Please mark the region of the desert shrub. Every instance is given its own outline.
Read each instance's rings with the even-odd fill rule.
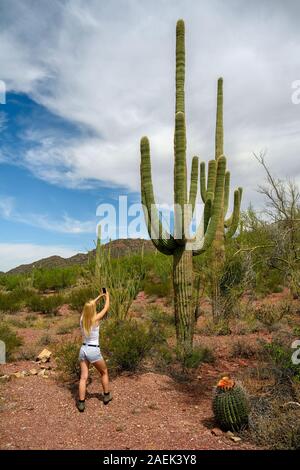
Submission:
[[[27,301],[33,294],[32,289],[18,286],[11,291],[7,292],[0,292],[0,311],[13,313],[19,310],[20,308],[25,306]]]
[[[191,369],[197,368],[200,364],[204,362],[207,363],[212,363],[215,361],[215,357],[211,349],[207,347],[203,346],[195,346],[189,355],[185,356],[182,360],[182,364],[184,368]]]
[[[47,320],[43,317],[39,316],[37,316],[36,320],[35,320],[33,325],[34,329],[43,330],[47,329],[51,326],[50,325],[49,321],[45,321]]]
[[[20,304],[20,300],[13,296],[12,292],[0,292],[0,311],[7,312],[16,312],[19,308]]]
[[[33,314],[27,314],[25,317],[25,321],[30,324],[31,324],[36,320],[37,316]]]
[[[58,294],[46,296],[42,296],[35,294],[28,299],[27,303],[27,307],[31,310],[36,312],[40,312],[44,314],[56,314],[58,309],[64,302],[64,298],[62,295]]]
[[[270,327],[279,322],[283,317],[285,315],[289,312],[288,307],[286,303],[280,303],[282,304],[275,305],[267,304],[263,304],[255,311],[255,315],[258,320],[264,325],[268,327]]]
[[[146,279],[143,283],[143,289],[145,293],[146,294],[150,296],[165,297],[167,297],[171,295],[172,291],[172,284],[171,279],[168,279],[163,281],[150,279]]]
[[[300,326],[295,326],[293,329],[293,333],[294,335],[299,337],[300,335]]]
[[[299,364],[293,364],[292,359],[292,355],[294,351],[291,347],[292,342],[286,344],[286,342],[278,339],[269,343],[264,343],[263,346],[264,351],[266,354],[266,359],[269,360],[272,365],[275,369],[276,374],[280,377],[286,378],[288,377],[297,381],[300,381],[300,368]]]
[[[171,267],[172,267],[171,260],[160,253],[156,252],[145,255],[144,259],[145,271],[145,276],[142,287],[145,293],[150,296],[154,295],[158,297],[168,297],[172,294]]]
[[[5,321],[10,325],[16,328],[26,328],[30,326],[26,321],[22,319],[17,317],[17,316],[10,315],[5,317]]]
[[[266,267],[263,265],[256,275],[256,287],[255,289],[257,293],[264,295],[270,294],[271,293],[282,292],[284,283],[283,273],[279,270],[270,268],[269,264]]]
[[[48,346],[53,343],[56,342],[52,335],[48,333],[44,333],[46,334],[42,335],[38,342],[38,345],[43,346]]]
[[[58,267],[49,269],[43,268],[35,269],[33,272],[33,286],[37,289],[41,291],[50,290],[57,290],[62,289],[73,286],[76,282],[78,278],[82,271],[82,268],[79,266],[73,265],[75,266],[63,267]]]
[[[91,299],[95,298],[100,293],[92,286],[85,286],[81,287],[78,287],[74,289],[71,290],[66,301],[70,304],[71,308],[78,311],[82,311],[84,304]]]
[[[202,334],[210,336],[210,335],[214,336],[214,335],[218,336],[229,335],[231,332],[229,324],[227,319],[221,319],[217,322],[215,323],[212,319],[208,319],[210,320],[207,320],[204,326],[200,330]]]
[[[251,438],[259,445],[276,450],[300,450],[300,408],[298,407],[285,404],[277,400],[269,400],[261,397],[254,400],[249,421]]]
[[[239,320],[243,322],[245,324],[246,332],[248,333],[252,333],[260,331],[262,329],[262,325],[260,321],[258,319],[256,315],[256,310],[252,303],[248,303],[244,305],[242,303],[239,307]],[[234,333],[237,334],[239,333]]]
[[[34,361],[40,351],[37,345],[33,345],[31,344],[29,345],[25,345],[17,351],[18,352],[14,354],[14,359],[18,360],[19,361]]]
[[[6,357],[8,360],[12,358],[13,353],[22,345],[22,340],[12,329],[7,323],[2,322],[0,325],[0,340],[1,340],[5,343],[6,349]]]
[[[220,290],[223,295],[228,295],[230,291],[234,286],[238,286],[242,283],[244,276],[245,267],[243,266],[242,259],[237,257],[231,257],[226,260],[221,276],[220,283]]]
[[[159,328],[164,331],[164,336],[168,337],[173,335],[175,330],[175,321],[174,316],[167,313],[162,307],[155,305],[149,305],[146,309],[147,316],[153,327],[157,326]]]
[[[80,365],[78,360],[80,347],[81,343],[76,340],[68,341],[61,344],[56,348],[55,353],[57,368],[60,374],[61,378],[66,380],[75,379],[79,378],[80,374]]]
[[[237,340],[232,344],[230,354],[232,357],[251,358],[257,356],[257,355],[259,351],[259,347],[258,346],[244,340]]]
[[[79,319],[69,318],[71,319],[67,319],[59,325],[56,331],[56,332],[58,335],[62,335],[70,333],[76,328],[78,328],[79,324]]]
[[[166,343],[158,344],[153,350],[151,356],[154,362],[155,368],[159,370],[166,371],[169,365],[176,361],[176,355],[174,350],[165,342]]]
[[[11,291],[24,284],[24,280],[26,280],[27,275],[15,274],[2,274],[0,277],[0,285],[4,287],[6,290]]]
[[[110,319],[103,322],[100,328],[100,342],[103,353],[107,356],[112,367],[120,371],[124,370],[131,371],[136,370],[153,346],[155,338],[153,335],[153,330],[145,325],[138,322],[132,319],[119,321]]]

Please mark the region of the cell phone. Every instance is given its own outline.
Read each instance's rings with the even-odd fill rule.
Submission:
[[[105,294],[106,294],[106,288],[104,287],[102,287],[102,293]]]

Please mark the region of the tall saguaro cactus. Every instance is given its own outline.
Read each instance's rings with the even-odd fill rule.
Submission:
[[[195,237],[190,237],[186,221],[190,221],[195,208],[198,188],[198,178],[199,164],[198,157],[193,157],[189,193],[187,187],[186,140],[184,93],[185,71],[185,28],[183,20],[178,20],[176,30],[176,96],[175,119],[174,152],[174,231],[173,235],[167,232],[163,226],[155,202],[151,172],[150,145],[147,137],[142,137],[140,146],[141,154],[141,197],[148,230],[153,243],[158,250],[164,254],[173,256],[173,279],[175,319],[178,350],[180,355],[185,356],[191,351],[193,343],[194,318],[193,271],[192,257],[205,252],[213,241],[221,215],[226,167],[226,159],[223,155],[214,160],[215,178],[213,191],[208,191],[204,209],[204,223],[199,225]]]
[[[222,314],[222,300],[220,290],[220,277],[225,260],[225,240],[231,238],[235,233],[238,226],[240,214],[240,207],[242,195],[242,188],[240,187],[234,191],[234,202],[233,211],[230,217],[226,218],[229,203],[230,181],[230,172],[226,170],[224,190],[222,197],[220,215],[217,227],[216,235],[212,244],[211,275],[212,306],[213,310],[213,316],[215,320],[219,319]],[[202,201],[206,203],[207,199],[211,197],[210,193],[215,191],[216,183],[216,167],[218,159],[223,153],[224,134],[223,127],[223,78],[218,78],[217,95],[216,127],[215,136],[215,161],[209,161],[207,181],[206,183],[205,162],[201,163],[200,168],[200,184]]]

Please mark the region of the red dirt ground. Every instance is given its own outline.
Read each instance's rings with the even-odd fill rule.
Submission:
[[[122,375],[112,380],[113,401],[106,407],[100,399],[100,385],[98,377],[94,378],[88,388],[86,412],[80,414],[75,407],[72,392],[65,386],[58,384],[54,377],[47,378],[32,376],[19,379],[13,379],[0,389],[1,400],[0,445],[1,449],[234,449],[254,449],[253,445],[242,442],[235,444],[226,435],[216,436],[211,433],[211,429],[215,426],[211,409],[211,388],[208,384],[211,380],[195,384],[191,386],[179,384],[167,376],[151,373],[146,373],[139,375]],[[5,366],[6,372],[26,369],[24,361],[22,364]],[[216,375],[206,366],[205,377]],[[32,368],[32,362],[26,365]]]
[[[250,366],[255,366],[255,361],[230,357],[229,350],[233,340],[243,339],[255,342],[258,336],[267,340],[271,337],[266,331],[254,334],[222,336],[217,337],[195,334],[195,344],[200,343],[214,349],[217,361],[213,364],[202,364],[191,382],[180,383],[165,375],[145,371],[135,375],[122,374],[110,381],[114,399],[109,405],[105,406],[100,399],[101,387],[99,377],[93,373],[92,381],[89,385],[85,413],[79,413],[75,406],[77,383],[70,387],[59,382],[54,371],[47,379],[40,376],[27,376],[23,378],[13,378],[7,382],[0,383],[0,449],[193,449],[208,449],[212,450],[231,449],[256,449],[255,444],[243,440],[235,444],[224,432],[217,436],[211,432],[215,425],[211,408],[212,387],[223,374],[238,375]],[[47,332],[55,333],[60,320],[56,318],[48,330],[24,328],[17,330],[27,345],[37,344],[41,336]],[[0,375],[37,368],[32,361],[20,361],[0,366]],[[143,317],[143,309],[145,302],[152,303],[152,299],[147,299],[141,292],[132,307],[132,316]],[[285,297],[284,293],[271,298],[272,303]],[[69,316],[68,308],[64,308],[61,314],[63,319]],[[71,335],[56,335],[57,341],[62,341]],[[169,309],[162,299],[155,302]]]

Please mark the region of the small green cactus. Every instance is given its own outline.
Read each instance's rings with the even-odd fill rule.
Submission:
[[[214,390],[212,406],[215,418],[218,423],[223,430],[238,431],[247,426],[250,408],[248,399],[245,391],[241,385],[237,384],[232,380],[227,377],[223,377],[218,383]]]

